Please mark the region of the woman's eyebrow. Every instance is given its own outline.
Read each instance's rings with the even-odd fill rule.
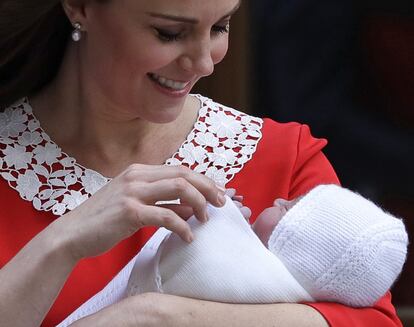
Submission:
[[[153,17],[171,20],[174,21],[187,23],[194,24],[198,24],[199,20],[195,18],[186,17],[159,13],[153,12],[148,12],[146,13],[152,17]],[[221,21],[233,15],[239,8],[241,4],[241,0],[240,0],[236,6],[228,13],[222,17],[219,21]]]
[[[146,13],[152,17],[160,18],[174,21],[187,23],[194,24],[198,24],[199,22],[199,20],[198,19],[180,16],[171,15],[152,12],[151,12]]]

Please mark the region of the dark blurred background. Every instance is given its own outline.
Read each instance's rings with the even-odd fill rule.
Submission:
[[[229,54],[222,64],[217,67],[215,75],[201,82],[197,91],[225,104],[255,115],[270,117],[281,122],[296,121],[310,125],[315,137],[328,138],[329,144],[325,152],[335,168],[344,186],[359,192],[395,215],[403,217],[411,238],[414,233],[414,17],[414,0],[363,0],[359,1],[339,0],[260,0],[256,1],[244,1],[241,9],[232,21],[231,42]],[[410,245],[409,256],[403,273],[393,288],[393,299],[405,326],[414,326],[414,276],[414,246]]]

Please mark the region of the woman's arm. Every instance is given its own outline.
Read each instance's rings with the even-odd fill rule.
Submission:
[[[109,250],[121,241],[129,237],[142,227],[149,225],[166,227],[187,241],[191,241],[192,233],[190,227],[183,216],[172,210],[155,204],[160,200],[181,199],[181,203],[202,221],[206,219],[206,201],[218,206],[224,205],[224,190],[220,190],[211,180],[184,167],[174,167],[131,165],[126,171],[106,185],[91,198],[72,211],[56,220],[34,238],[12,259],[0,270],[0,326],[17,327],[39,326],[77,262],[83,259],[99,255]]]
[[[287,304],[283,303],[277,304],[229,304],[205,301],[155,293],[148,293],[127,299],[117,304],[107,308],[91,316],[82,319],[74,323],[71,327],[83,327],[92,326],[99,327],[108,326],[108,322],[117,322],[116,326],[129,327],[156,327],[160,326],[167,327],[230,327],[234,326],[241,327],[275,327],[293,326],[302,327],[310,326],[315,327],[329,327],[328,323],[316,310],[309,306],[300,304]]]
[[[56,298],[62,287],[76,263],[68,251],[63,237],[58,237],[64,235],[64,231],[59,229],[56,223],[53,223],[34,238],[6,265],[0,271],[0,326],[26,327],[35,326],[39,326]]]

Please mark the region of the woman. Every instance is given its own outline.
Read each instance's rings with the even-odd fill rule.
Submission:
[[[150,226],[165,226],[190,243],[193,236],[185,219],[193,213],[202,221],[206,220],[205,208],[207,200],[218,207],[223,205],[224,185],[237,189],[253,212],[254,217],[277,198],[296,198],[317,184],[338,182],[334,172],[321,151],[326,142],[312,138],[307,127],[296,124],[281,124],[248,116],[202,97],[189,95],[191,88],[201,77],[209,75],[226,54],[230,19],[241,3],[237,0],[105,0],[78,0],[44,1],[39,5],[30,1],[14,0],[0,4],[1,48],[8,51],[0,56],[2,82],[0,100],[5,109],[0,118],[1,148],[1,215],[0,326],[53,326],[107,283],[156,230]],[[119,326],[274,326],[315,326],[370,325],[396,326],[400,324],[387,295],[376,307],[358,310],[335,304],[315,304],[233,305],[201,301],[160,294],[146,294],[127,299],[79,322],[78,326],[114,325]],[[160,205],[160,201],[181,199],[181,205]]]

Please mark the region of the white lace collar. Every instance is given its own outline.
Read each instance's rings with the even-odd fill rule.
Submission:
[[[32,202],[34,208],[40,211],[51,211],[54,215],[59,216],[75,208],[111,180],[92,170],[78,164],[75,159],[65,153],[55,144],[41,127],[39,122],[34,115],[27,97],[10,106],[0,113],[0,174],[9,184],[12,188],[19,192],[22,199]],[[246,162],[250,160],[262,136],[261,130],[263,122],[262,120],[216,103],[207,98],[196,95],[201,104],[198,118],[192,130],[185,141],[174,155],[166,161],[165,165],[186,165],[198,172],[205,174],[217,182],[225,185],[241,170]]]

